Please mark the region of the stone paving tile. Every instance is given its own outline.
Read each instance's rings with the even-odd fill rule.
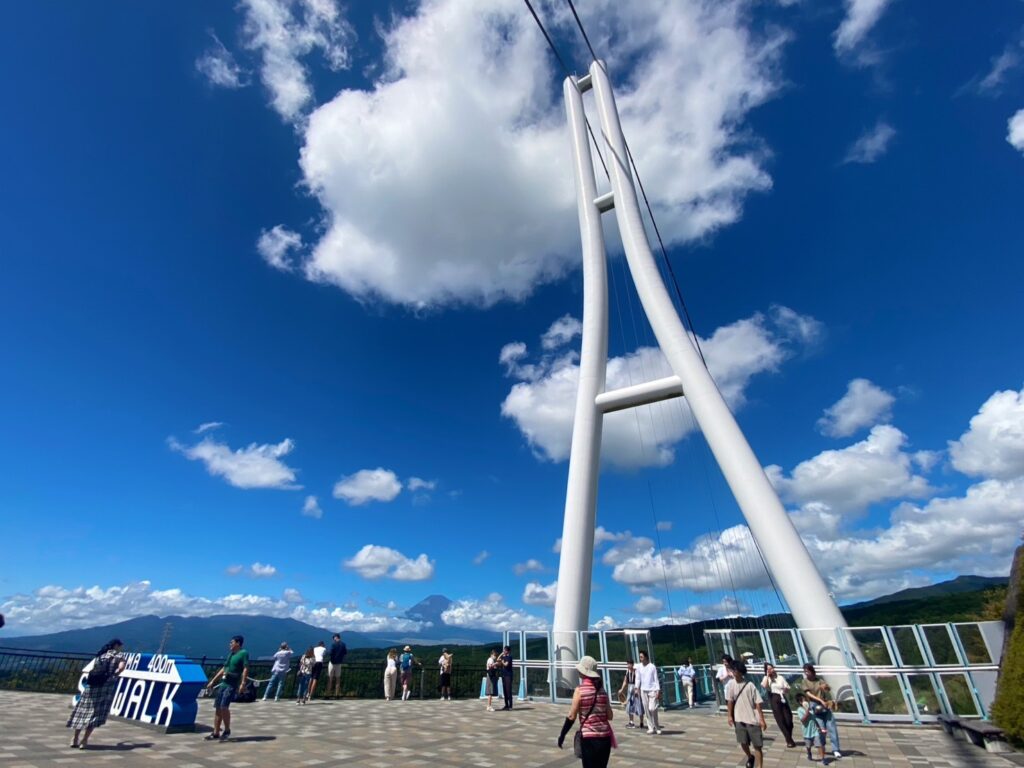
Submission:
[[[93,734],[94,749],[79,751],[67,748],[71,733],[65,726],[71,697],[0,691],[0,768],[45,768],[49,766],[107,766],[114,768],[173,765],[177,768],[293,768],[297,766],[379,768],[430,766],[434,768],[568,768],[579,764],[569,748],[560,752],[554,744],[567,707],[525,702],[512,712],[486,713],[479,701],[360,701],[316,702],[300,707],[289,701],[233,705],[233,739],[225,744],[203,741],[213,721],[210,700],[200,702],[200,733],[168,735],[120,720],[112,720]],[[665,732],[660,737],[625,728],[624,717],[616,720],[620,748],[614,751],[611,763],[615,768],[655,768],[684,765],[690,768],[739,768],[744,762],[723,717],[701,709],[691,712],[661,713]],[[840,726],[844,753],[836,768],[948,768],[1010,768],[1012,762],[927,727],[870,727]],[[766,768],[805,768],[821,764],[808,762],[802,748],[786,749],[773,724],[768,728],[765,756]]]

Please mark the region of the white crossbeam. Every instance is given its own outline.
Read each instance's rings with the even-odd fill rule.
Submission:
[[[683,396],[683,390],[681,382],[678,376],[673,375],[668,377],[605,392],[597,396],[595,400],[598,409],[604,414]]]

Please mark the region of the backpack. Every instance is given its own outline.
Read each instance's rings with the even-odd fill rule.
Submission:
[[[412,666],[412,655],[408,653],[404,653],[401,658],[401,667],[402,671],[409,671]]]
[[[87,674],[86,681],[89,687],[99,687],[105,684],[110,676],[110,672],[109,663],[97,657],[96,661],[92,670]]]

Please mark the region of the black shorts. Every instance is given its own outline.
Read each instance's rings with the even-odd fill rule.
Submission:
[[[446,688],[451,686],[451,673],[445,672],[440,674],[440,687]]]
[[[312,667],[311,674],[311,680],[318,680],[323,670],[324,662],[315,662]]]

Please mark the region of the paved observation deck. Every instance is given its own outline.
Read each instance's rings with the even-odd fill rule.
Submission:
[[[561,752],[554,744],[568,707],[536,702],[518,703],[513,712],[486,712],[480,700],[385,702],[381,700],[317,701],[301,707],[290,701],[232,705],[233,737],[225,744],[203,741],[211,729],[213,712],[211,700],[201,700],[198,733],[166,734],[114,718],[94,732],[89,751],[68,749],[71,733],[65,726],[71,696],[0,691],[0,768],[49,768],[53,766],[172,766],[176,768],[268,766],[284,768],[303,766],[350,766],[390,768],[409,766],[500,768],[507,766],[563,768],[580,765],[571,752],[571,739]],[[691,711],[661,713],[664,732],[660,737],[625,728],[626,719],[619,708],[614,721],[620,749],[614,751],[610,765],[625,768],[684,766],[691,768],[735,768],[744,762],[724,717],[700,708]],[[844,757],[831,765],[848,768],[886,766],[905,768],[951,767],[1010,768],[1011,760],[950,738],[936,727],[870,727],[839,724]],[[770,768],[821,765],[807,762],[803,747],[787,750],[769,713],[764,765]]]

